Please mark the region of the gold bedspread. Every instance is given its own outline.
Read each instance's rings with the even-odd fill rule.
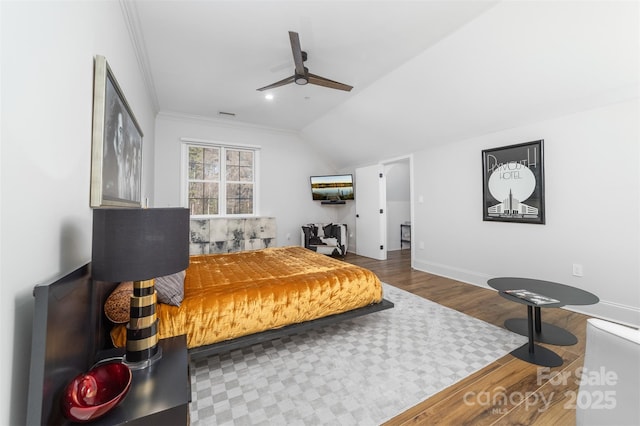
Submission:
[[[186,334],[188,348],[198,347],[238,337],[347,311],[382,301],[382,286],[376,275],[369,270],[296,246],[291,246],[236,253],[191,256],[185,279],[185,297],[180,307],[158,303],[159,339]],[[112,329],[111,336],[116,346],[125,346],[126,331],[123,324]]]

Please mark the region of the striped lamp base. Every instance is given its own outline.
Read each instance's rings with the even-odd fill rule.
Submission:
[[[140,369],[148,367],[156,361],[161,358],[161,352],[158,344],[158,337],[157,332],[158,322],[156,314],[156,304],[157,298],[154,285],[154,279],[143,281],[134,281],[133,286],[133,293],[130,303],[130,320],[127,326],[127,336],[125,361],[131,369]]]

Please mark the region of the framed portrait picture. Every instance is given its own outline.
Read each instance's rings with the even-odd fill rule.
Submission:
[[[545,224],[544,180],[543,139],[536,141],[483,150],[482,155],[483,189],[483,221],[517,222],[539,224]]]
[[[90,203],[91,207],[119,206],[124,207],[141,207],[142,153],[142,144],[143,134],[104,56],[96,56],[94,62],[94,90],[92,142],[91,185]]]

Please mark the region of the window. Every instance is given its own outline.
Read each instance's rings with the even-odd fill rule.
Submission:
[[[186,200],[192,216],[201,216],[218,215],[222,216],[243,215],[257,215],[255,203],[257,197],[255,180],[257,165],[257,149],[253,148],[188,143],[185,144],[187,177],[186,181],[187,191]]]
[[[191,215],[200,215],[219,214],[220,172],[220,148],[208,148],[200,146],[189,146],[188,151],[189,164],[188,167],[189,172],[188,183],[188,205],[190,209]]]
[[[226,214],[253,214],[254,187],[253,183],[254,157],[254,153],[250,151],[226,149]]]

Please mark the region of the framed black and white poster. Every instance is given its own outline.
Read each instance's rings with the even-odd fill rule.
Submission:
[[[94,66],[94,90],[91,179],[91,192],[90,203],[91,207],[117,206],[128,207],[141,207],[142,153],[142,132],[104,56],[96,56]]]
[[[483,185],[483,221],[489,221],[515,222],[539,224],[545,224],[544,183],[543,146],[543,140],[530,142],[483,150],[482,155]]]

